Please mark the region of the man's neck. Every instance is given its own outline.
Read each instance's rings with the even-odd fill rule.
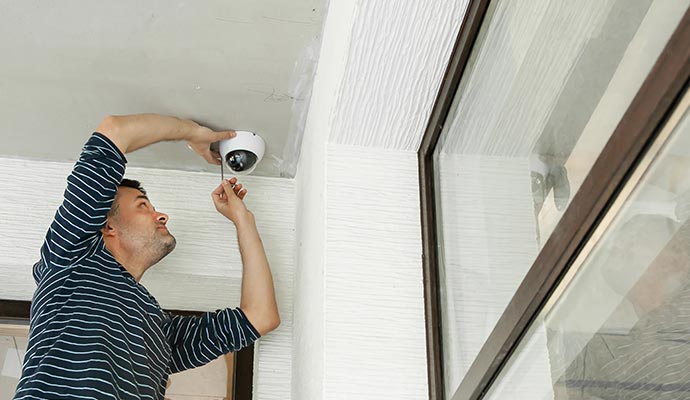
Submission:
[[[105,246],[119,264],[121,265],[132,275],[136,282],[139,282],[145,272],[149,267],[148,263],[142,262],[142,257],[134,257],[131,252],[129,252],[124,249],[115,240],[104,240]]]

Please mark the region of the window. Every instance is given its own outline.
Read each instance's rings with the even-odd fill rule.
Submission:
[[[611,0],[576,2],[542,1],[511,2],[498,0],[471,2],[447,75],[420,151],[420,175],[422,189],[430,390],[431,399],[481,398],[555,286],[593,230],[621,184],[688,77],[684,52],[676,50],[688,38],[686,14],[690,1]]]

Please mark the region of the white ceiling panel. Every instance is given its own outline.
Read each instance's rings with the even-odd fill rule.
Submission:
[[[255,131],[267,140],[267,152],[255,175],[280,176],[283,159],[297,156],[294,143],[301,135],[300,117],[306,107],[324,13],[323,0],[263,1],[120,1],[116,2],[77,0],[53,2],[0,0],[0,133],[3,139],[0,155],[14,157],[58,161],[75,159],[91,131],[105,115],[154,112],[190,118],[218,129],[246,129]],[[166,143],[141,150],[129,156],[130,165],[171,169],[216,171],[215,167],[206,164],[183,145]]]

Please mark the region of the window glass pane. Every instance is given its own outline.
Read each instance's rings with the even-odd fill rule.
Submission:
[[[690,0],[584,0],[580,1],[532,0],[518,1],[494,0],[491,4],[434,155],[437,193],[440,281],[445,389],[448,396],[452,395],[543,245],[546,241],[650,70],[687,7]]]
[[[28,326],[10,325],[0,324],[0,400],[10,400],[14,398],[16,387],[21,377],[23,361],[28,342]]]
[[[668,141],[639,181],[631,194],[620,207],[614,205],[612,222],[602,224],[594,237],[602,237],[575,264],[577,272],[562,285],[568,285],[561,295],[545,308],[492,388],[488,399],[520,398],[572,400],[597,399],[690,399],[690,287],[690,114],[687,110],[690,98],[687,94],[684,104],[685,113]]]

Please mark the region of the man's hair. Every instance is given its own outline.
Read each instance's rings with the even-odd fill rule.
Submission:
[[[146,191],[141,185],[139,181],[125,178],[123,178],[119,186],[122,187],[126,187],[133,188],[138,190],[143,193],[142,194],[146,195]]]
[[[136,189],[140,191],[144,195],[146,195],[146,190],[142,187],[140,181],[128,179],[124,177],[118,187],[127,187]],[[109,216],[116,216],[119,206],[119,205],[116,201],[114,201],[109,212]]]

